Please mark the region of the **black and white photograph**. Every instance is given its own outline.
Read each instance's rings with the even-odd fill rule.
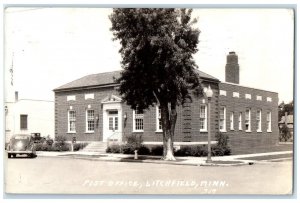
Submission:
[[[292,6],[278,7],[215,7],[195,6],[191,7],[173,6],[168,7],[130,6],[113,7],[101,6],[28,6],[8,6],[3,10],[4,20],[4,52],[3,75],[4,88],[3,133],[4,192],[9,195],[16,194],[113,195],[278,195],[288,196],[294,194],[294,135],[294,122],[295,10]]]

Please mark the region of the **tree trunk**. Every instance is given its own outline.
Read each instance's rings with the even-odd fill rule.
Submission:
[[[171,108],[171,113],[169,113],[168,103],[162,103],[160,104],[161,112],[161,116],[163,132],[163,158],[161,159],[168,160],[176,160],[174,156],[173,149],[174,134],[175,126],[177,118],[176,105],[175,108]]]

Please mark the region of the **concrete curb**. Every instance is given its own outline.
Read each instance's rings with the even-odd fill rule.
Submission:
[[[233,162],[235,161],[239,163],[232,163],[228,164],[224,163],[225,164],[217,163],[205,163],[205,161],[201,161],[195,162],[192,161],[188,162],[186,161],[190,161],[181,157],[176,160],[182,160],[178,162],[174,161],[154,160],[140,160],[142,159],[135,160],[130,158],[133,158],[129,156],[121,158],[119,157],[108,157],[110,156],[102,157],[92,157],[85,156],[87,157],[75,156],[81,154],[64,154],[56,156],[49,156],[44,154],[40,154],[37,156],[48,157],[71,158],[75,159],[79,159],[95,161],[112,162],[120,162],[141,163],[149,163],[158,164],[179,165],[200,166],[234,166],[249,165],[249,161],[247,160],[231,160],[227,162]],[[217,161],[221,161],[225,162],[227,161],[221,160],[215,160]]]

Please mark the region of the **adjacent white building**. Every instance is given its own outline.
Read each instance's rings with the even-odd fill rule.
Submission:
[[[15,96],[15,101],[9,101],[5,102],[5,126],[6,142],[8,142],[10,138],[13,134],[22,134],[41,133],[41,136],[48,136],[54,138],[54,102],[52,101],[39,100],[23,99],[18,99],[18,94],[16,91]]]

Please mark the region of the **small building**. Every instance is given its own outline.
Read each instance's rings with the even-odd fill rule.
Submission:
[[[25,99],[18,99],[18,92],[15,92],[15,101],[5,102],[5,126],[6,142],[8,142],[13,134],[24,134],[39,133],[45,137],[49,135],[52,138],[54,138],[54,102],[52,101],[39,100]]]
[[[286,111],[285,113],[285,116],[282,116],[280,121],[279,122],[279,129],[280,129],[284,126],[282,125],[286,125],[288,128],[293,138],[294,124],[293,115],[288,115]]]
[[[278,115],[277,111],[278,99],[278,93],[243,86],[239,85],[239,70],[238,57],[234,52],[230,52],[227,57],[226,72],[226,82],[222,82],[213,76],[197,70],[197,72],[203,83],[204,88],[210,86],[213,91],[213,97],[211,101],[211,120],[208,122],[207,102],[205,98],[194,98],[183,105],[178,107],[177,111],[178,115],[174,137],[175,145],[182,145],[203,144],[207,143],[207,123],[210,122],[212,136],[221,131],[229,136],[229,142],[233,151],[238,152],[242,152],[250,148],[253,149],[275,145],[278,139]],[[115,83],[114,78],[120,77],[120,71],[110,72],[88,75],[54,89],[55,95],[55,136],[64,136],[70,141],[75,138],[77,141],[92,142],[106,142],[110,140],[124,141],[126,136],[133,134],[141,135],[146,144],[162,144],[162,137],[161,118],[159,106],[150,107],[148,111],[140,112],[132,109],[123,102],[116,89],[119,84]]]

